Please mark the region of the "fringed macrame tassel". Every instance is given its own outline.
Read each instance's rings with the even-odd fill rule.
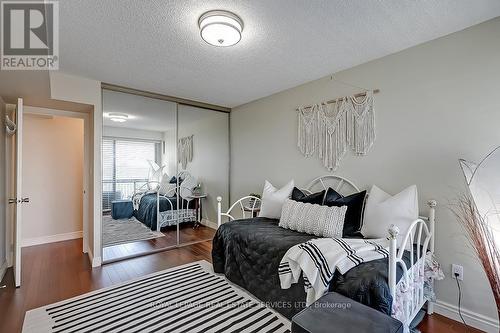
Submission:
[[[182,138],[180,138],[178,142],[178,161],[181,165],[183,169],[185,169],[187,165],[187,163],[192,161],[193,157],[193,135],[190,136]]]
[[[346,131],[346,114],[344,104],[342,100],[338,100],[336,104],[330,105],[324,104],[320,106],[318,113],[319,123],[319,143],[318,147],[319,157],[325,167],[331,171],[336,170],[347,150]]]
[[[314,155],[316,149],[318,137],[317,133],[318,123],[317,108],[318,107],[314,106],[308,110],[303,108],[298,108],[298,147],[300,151],[305,157],[309,157]]]
[[[375,120],[373,102],[373,91],[368,91],[365,96],[359,101],[354,96],[348,97],[347,109],[347,141],[350,148],[358,155],[364,155],[369,151],[375,140]]]

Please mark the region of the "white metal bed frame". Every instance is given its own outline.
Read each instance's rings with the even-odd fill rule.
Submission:
[[[177,185],[161,195],[159,190],[160,186],[160,182],[156,181],[149,181],[135,191],[134,196],[139,193],[156,193],[156,212],[157,210],[156,226],[158,231],[163,227],[175,225],[185,222],[196,221],[197,219],[197,214],[195,209],[188,208],[191,200],[188,195],[187,197],[181,197],[181,189],[189,192],[193,194],[192,190],[181,185],[183,184]],[[160,210],[160,196],[166,199],[170,209],[162,212]],[[180,207],[175,207],[170,198],[175,195],[177,195],[178,201],[180,197]]]
[[[433,303],[424,293],[424,279],[417,279],[415,275],[424,276],[425,260],[427,253],[434,254],[435,214],[435,208],[438,203],[434,200],[428,201],[429,211],[429,217],[420,217],[413,222],[404,236],[403,241],[398,250],[397,243],[397,238],[400,232],[397,226],[391,225],[388,231],[389,247],[389,262],[388,283],[393,300],[393,306],[397,302],[401,302],[403,310],[402,318],[399,318],[407,328],[426,302],[427,304],[427,314],[433,314]],[[359,188],[351,181],[343,177],[335,175],[328,175],[315,178],[303,191],[310,193],[319,185],[325,190],[331,187],[343,195],[348,195],[355,192],[359,192]],[[236,207],[240,208],[243,218],[247,218],[245,212],[250,212],[251,218],[260,206],[260,199],[252,196],[246,196],[236,201],[226,212],[222,212],[222,196],[217,198],[218,204],[218,228],[222,223],[223,216],[234,221],[233,212]],[[401,283],[414,287],[407,291],[409,297],[399,300],[397,290]],[[406,248],[410,253],[410,266],[408,267],[402,258]],[[403,271],[403,275],[397,284],[396,281],[397,265],[400,265]],[[350,193],[342,190],[345,185],[351,189]],[[416,253],[412,245],[416,245]],[[337,183],[332,187],[331,182]],[[416,254],[416,260],[413,259]]]

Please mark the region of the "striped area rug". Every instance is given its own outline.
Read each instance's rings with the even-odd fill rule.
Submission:
[[[254,297],[228,281],[224,277],[213,272],[211,264],[204,260],[158,272],[126,283],[95,291],[70,299],[26,312],[23,328],[23,333],[62,332],[187,332],[290,332],[290,322],[273,310],[266,307]]]

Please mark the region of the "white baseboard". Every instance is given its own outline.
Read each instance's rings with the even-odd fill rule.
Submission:
[[[207,219],[202,219],[201,222],[201,224],[213,229],[217,229],[217,223],[215,223]]]
[[[484,331],[490,333],[498,333],[500,328],[498,320],[482,315],[466,309],[461,308],[461,312],[467,324],[468,325],[473,327]],[[458,307],[452,304],[451,304],[438,300],[434,305],[434,312],[454,320],[461,322],[461,319],[458,312]]]
[[[87,252],[86,252],[89,258],[90,263],[92,267],[100,267],[102,263],[102,260],[100,256],[96,257],[93,256],[93,253],[90,248],[87,248]]]
[[[8,267],[8,263],[6,259],[0,266],[0,281],[2,281]]]
[[[30,238],[26,238],[22,240],[22,247],[24,247],[43,244],[62,241],[81,238],[83,237],[83,231],[75,231],[77,232],[73,232],[53,235],[47,236]]]
[[[102,260],[100,256],[98,257],[93,257],[92,262],[92,267],[100,267],[102,264]]]

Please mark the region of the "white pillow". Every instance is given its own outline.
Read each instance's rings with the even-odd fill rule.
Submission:
[[[279,224],[280,227],[314,235],[321,237],[325,237],[338,238],[342,237],[345,215],[347,210],[347,206],[343,206],[339,207],[335,206],[331,207],[314,204],[298,202],[288,199],[284,203]]]
[[[193,194],[193,192],[197,185],[197,179],[192,176],[188,174],[184,179],[180,185],[180,196],[185,199],[191,197]]]
[[[365,238],[386,238],[388,235],[388,230],[391,224],[396,225],[400,231],[398,238],[398,248],[411,224],[417,219],[419,214],[418,209],[418,197],[416,185],[412,185],[393,196],[390,195],[374,185],[369,193],[365,207],[364,214],[364,220],[361,232]]]
[[[261,211],[260,209],[259,217],[264,217],[274,219],[279,219],[281,215],[282,207],[284,203],[291,195],[292,191],[294,187],[294,181],[292,180],[280,189],[276,189],[270,182],[266,180],[263,191],[262,196]]]
[[[148,186],[149,190],[156,190],[156,189],[160,183],[163,174],[163,170],[165,167],[165,165],[160,167],[159,165],[154,162],[150,160],[148,160],[150,166],[148,178]]]
[[[170,197],[175,195],[175,191],[172,190],[175,189],[177,185],[176,183],[171,184],[170,181],[170,177],[166,174],[165,173],[162,177],[162,179],[159,186],[159,190],[158,190],[160,195],[165,195],[170,196]]]

